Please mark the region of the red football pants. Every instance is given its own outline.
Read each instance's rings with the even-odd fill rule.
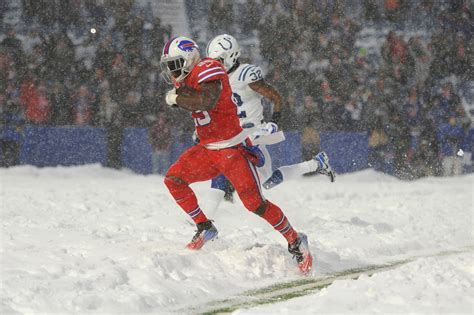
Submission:
[[[267,221],[291,243],[297,238],[297,234],[279,207],[268,201],[263,197],[259,180],[255,166],[245,157],[244,151],[236,147],[229,148],[218,150],[209,150],[200,145],[195,145],[184,152],[175,163],[171,166],[166,175],[165,183],[178,205],[197,223],[203,222],[208,220],[198,205],[197,199],[189,184],[196,182],[209,180],[221,174],[227,177],[234,187],[245,207],[249,210],[256,213],[261,216]]]

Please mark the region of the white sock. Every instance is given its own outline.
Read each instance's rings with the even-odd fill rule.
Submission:
[[[284,180],[290,179],[294,179],[298,178],[304,174],[311,172],[313,172],[317,170],[319,166],[318,162],[312,159],[311,160],[292,165],[284,166],[280,167],[279,170],[281,171]]]

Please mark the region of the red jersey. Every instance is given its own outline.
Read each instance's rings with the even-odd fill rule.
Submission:
[[[191,113],[194,120],[197,134],[200,140],[200,144],[204,145],[230,139],[242,132],[236,106],[232,99],[232,92],[227,73],[220,62],[210,58],[204,58],[197,64],[183,81],[184,84],[201,92],[200,84],[217,80],[221,81],[222,87],[220,96],[214,108],[209,111],[195,111]]]

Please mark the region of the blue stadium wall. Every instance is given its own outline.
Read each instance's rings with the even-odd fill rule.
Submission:
[[[22,142],[20,154],[20,163],[42,167],[59,165],[66,166],[94,163],[106,164],[107,148],[105,130],[101,128],[87,127],[48,127],[26,126],[23,130],[21,137],[17,134],[15,138]],[[368,141],[366,133],[339,133],[321,133],[321,149],[326,151],[331,157],[332,166],[338,173],[353,172],[367,167],[368,149]],[[152,174],[152,149],[148,139],[148,130],[143,128],[127,128],[124,133],[122,151],[122,158],[123,166],[141,174]],[[302,161],[301,140],[298,132],[286,132],[286,141],[268,147],[274,158],[274,167],[296,163]],[[172,157],[173,161],[188,147],[193,144],[190,136],[188,143],[182,143],[175,139],[172,149]]]

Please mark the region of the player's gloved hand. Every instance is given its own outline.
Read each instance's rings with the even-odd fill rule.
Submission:
[[[278,125],[272,122],[269,122],[265,124],[256,129],[254,133],[252,133],[256,136],[265,136],[274,133],[278,131]]]
[[[265,125],[265,129],[266,129],[268,134],[272,134],[278,132],[278,125],[274,122],[267,122]]]
[[[281,112],[277,111],[279,112],[273,112],[272,116],[270,121],[276,124],[278,124],[280,120],[282,115]]]
[[[173,90],[168,91],[165,98],[166,102],[169,106],[173,106],[177,105],[177,104],[176,100],[178,95],[176,93],[176,88],[171,89]]]
[[[257,167],[262,167],[265,163],[265,157],[263,153],[258,146],[241,146],[237,148],[242,152],[242,153],[247,160],[248,160]]]

